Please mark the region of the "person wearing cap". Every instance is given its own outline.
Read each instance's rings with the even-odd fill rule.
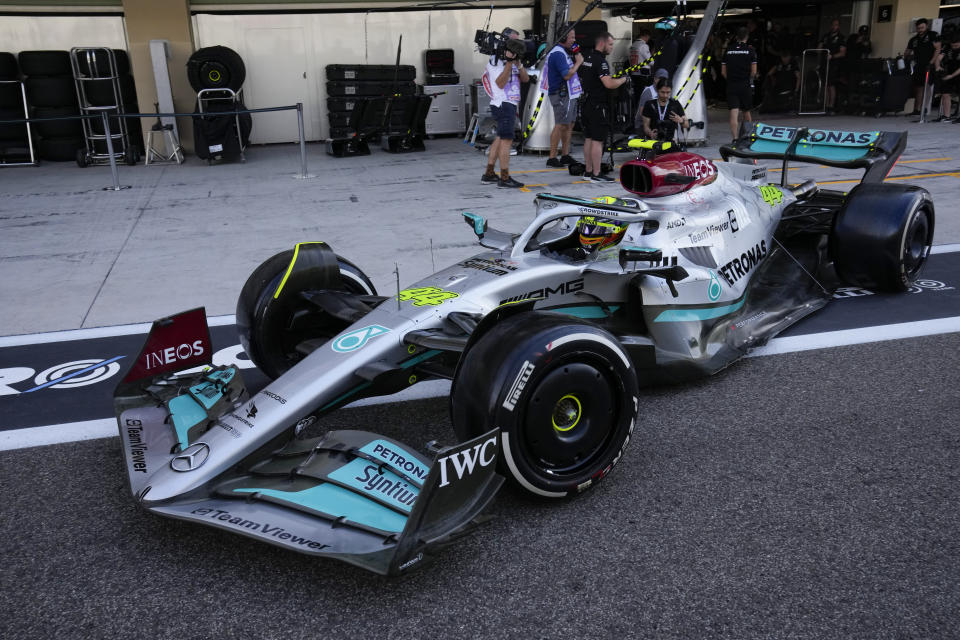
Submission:
[[[520,83],[529,81],[528,75],[522,64],[521,59],[526,49],[524,43],[519,40],[519,32],[506,28],[503,35],[507,37],[502,58],[492,55],[482,78],[483,85],[490,98],[490,111],[497,123],[497,137],[490,145],[486,170],[481,179],[481,184],[496,184],[502,188],[519,188],[524,185],[509,176],[509,161],[516,123],[518,108],[521,96]],[[495,168],[499,160],[501,174],[497,175]]]
[[[869,35],[869,27],[866,25],[861,25],[858,30],[857,34],[852,34],[847,40],[846,49],[847,47],[847,58],[852,61],[868,58],[872,52],[872,45]]]

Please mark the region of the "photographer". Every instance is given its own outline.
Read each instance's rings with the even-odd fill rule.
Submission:
[[[612,78],[606,56],[613,50],[614,38],[610,33],[602,33],[596,37],[594,50],[585,58],[580,70],[585,96],[581,109],[581,121],[585,138],[584,149],[585,179],[592,182],[611,183],[614,179],[601,173],[601,161],[604,144],[610,132],[608,89],[615,89],[621,86],[627,81],[628,77]]]
[[[678,126],[688,131],[690,127],[689,119],[685,116],[684,109],[677,100],[671,98],[672,92],[672,83],[667,79],[662,79],[657,82],[657,99],[648,101],[643,108],[642,114],[644,134],[649,138],[664,141],[673,140]]]
[[[519,188],[524,185],[509,176],[509,161],[521,96],[520,82],[529,82],[528,75],[522,64],[521,59],[526,50],[525,44],[519,40],[519,32],[506,28],[503,33],[506,40],[502,47],[489,61],[482,79],[484,87],[490,97],[490,110],[497,123],[497,137],[489,147],[487,170],[481,178],[481,184],[496,184],[501,188]],[[500,176],[496,174],[495,166],[498,160],[500,164]]]

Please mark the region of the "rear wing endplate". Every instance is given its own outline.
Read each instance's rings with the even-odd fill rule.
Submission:
[[[720,152],[725,162],[730,157],[753,159],[770,159],[783,160],[785,169],[790,160],[822,164],[827,166],[846,169],[866,169],[862,182],[882,182],[902,153],[906,145],[907,133],[874,131],[862,132],[790,127],[756,123],[743,135],[732,143],[720,147]],[[784,170],[783,180],[788,176]]]

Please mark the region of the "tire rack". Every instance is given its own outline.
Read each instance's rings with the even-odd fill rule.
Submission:
[[[236,92],[228,88],[217,88],[215,89],[201,89],[197,94],[197,111],[201,114],[217,113],[215,112],[204,112],[204,101],[230,101],[232,105],[232,111],[237,112],[242,102],[242,89]],[[240,151],[240,159],[241,163],[245,163],[245,156],[244,152],[247,146],[243,144],[243,137],[239,117],[239,113],[234,113],[234,123]],[[208,165],[212,165],[214,161],[214,155],[208,158]],[[221,94],[216,98],[215,94]]]
[[[26,122],[27,141],[29,152],[30,162],[6,162],[0,159],[0,167],[22,166],[35,165],[37,164],[33,141],[33,137],[30,122]],[[18,80],[0,80],[0,84],[15,84],[20,87],[24,116],[25,118],[29,118],[29,112],[25,89],[23,83]]]
[[[70,50],[70,58],[81,114],[88,115],[106,113],[109,119],[112,110],[121,115],[125,113],[122,90],[115,55],[112,49],[103,47],[99,48],[75,47]],[[96,142],[106,142],[108,127],[103,134],[94,133],[93,119],[87,118],[82,120],[86,151],[79,150],[77,154],[77,164],[82,167],[91,164],[106,164],[110,162],[110,154],[97,151]],[[139,160],[139,152],[130,142],[127,119],[120,117],[118,121],[118,131],[110,134],[114,160],[124,161],[129,165],[137,164]],[[91,104],[87,94],[87,82],[110,80],[115,104],[99,106]],[[108,75],[101,75],[102,54],[108,62]],[[80,67],[79,60],[81,56],[85,59],[89,74],[84,74]]]

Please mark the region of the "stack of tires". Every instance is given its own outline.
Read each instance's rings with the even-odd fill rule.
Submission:
[[[24,111],[23,98],[19,81],[20,77],[16,56],[8,52],[0,52],[0,121],[21,119],[27,117]],[[22,161],[25,157],[29,161],[29,147],[26,124],[0,124],[0,162]]]
[[[329,130],[329,137],[337,139],[350,137],[355,131],[350,125],[353,114],[368,98],[393,95],[411,96],[416,94],[417,86],[414,81],[416,76],[416,68],[411,65],[352,65],[332,64],[326,66],[326,81]],[[411,115],[402,110],[394,108],[391,113],[391,123],[401,127]]]
[[[21,51],[18,56],[20,70],[25,77],[24,82],[32,119],[80,115],[68,51]],[[42,160],[55,161],[70,161],[75,159],[77,151],[85,146],[80,119],[69,119],[34,123],[32,129],[37,156]]]
[[[224,89],[234,92],[236,99],[227,91],[204,93],[202,106],[199,97],[195,109],[211,115],[194,116],[194,148],[198,157],[212,162],[215,158],[226,159],[242,158],[242,150],[248,144],[252,126],[252,114],[230,115],[213,115],[217,112],[228,112],[246,109],[240,93],[245,77],[245,65],[240,55],[232,49],[222,46],[212,46],[199,49],[192,54],[187,63],[188,80],[195,91]]]
[[[81,78],[91,78],[82,81],[85,103],[81,107],[115,107],[116,113],[139,113],[136,95],[136,89],[127,52],[119,49],[112,50],[116,68],[117,79],[115,87],[107,49],[94,49],[87,52],[77,52],[77,65]],[[135,164],[144,150],[141,122],[137,119],[112,117],[108,120],[111,134],[118,134],[126,130],[129,150],[114,138],[114,153],[123,153],[128,164]],[[105,134],[102,119],[94,118],[89,121],[90,133],[100,136]],[[108,154],[107,142],[102,139],[93,139],[93,151],[98,154]],[[84,165],[78,155],[78,164]],[[88,112],[97,113],[95,109]]]

